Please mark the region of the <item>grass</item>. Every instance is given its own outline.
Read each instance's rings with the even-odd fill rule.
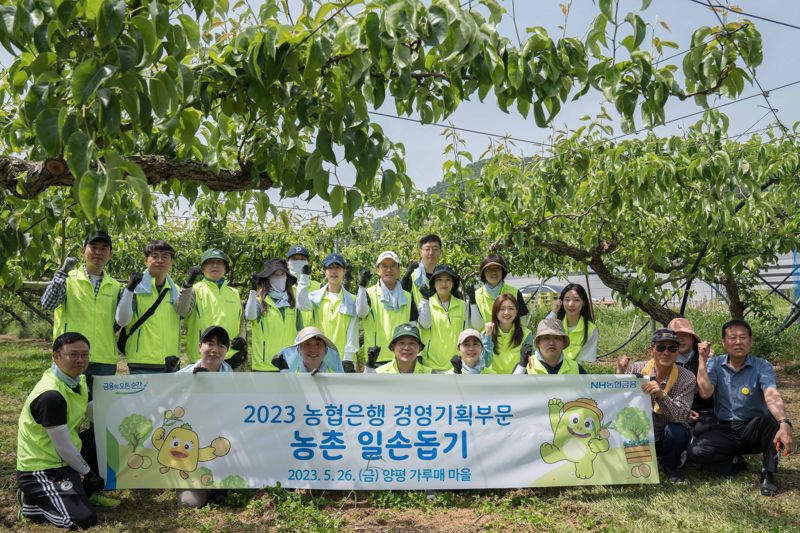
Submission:
[[[782,463],[779,475],[780,493],[774,498],[762,498],[757,491],[759,459],[751,455],[747,472],[731,479],[708,478],[695,467],[686,467],[687,485],[600,486],[581,488],[500,490],[440,492],[431,500],[421,491],[332,492],[272,489],[231,491],[207,507],[197,510],[177,510],[173,490],[116,491],[123,504],[116,511],[100,511],[97,531],[179,531],[220,532],[277,530],[282,531],[509,531],[549,530],[554,531],[796,531],[800,529],[800,460],[792,454]],[[0,336],[0,507],[0,529],[28,532],[51,531],[50,527],[16,521],[15,478],[16,422],[24,399],[50,361],[47,342],[31,339],[22,340]],[[790,357],[778,360],[779,381],[790,415],[800,419],[796,406],[800,399],[800,365],[793,350]],[[600,319],[602,331],[601,352],[619,340],[627,339],[633,311],[604,310]],[[723,314],[691,316],[701,334],[714,338],[713,331],[725,320]],[[640,358],[647,342],[636,339],[624,352]],[[610,371],[613,356],[593,366],[594,371]],[[511,448],[496,453],[515,453]]]

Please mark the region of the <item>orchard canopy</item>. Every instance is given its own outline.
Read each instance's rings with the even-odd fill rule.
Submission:
[[[797,142],[793,132],[779,122],[766,133],[736,138],[727,136],[727,117],[706,103],[710,95],[737,98],[752,82],[762,58],[761,36],[751,20],[729,21],[717,11],[718,26],[697,28],[685,53],[667,60],[678,44],[656,38],[644,14],[650,1],[598,0],[596,16],[587,32],[555,38],[539,27],[523,28],[518,39],[502,36],[497,27],[509,13],[495,0],[260,1],[162,0],[19,0],[0,5],[0,43],[11,56],[0,81],[0,289],[15,294],[26,280],[46,277],[91,227],[107,228],[126,242],[154,229],[178,203],[191,204],[225,221],[230,214],[247,221],[240,243],[267,242],[251,235],[277,235],[267,223],[280,214],[264,191],[277,188],[281,197],[321,197],[341,224],[318,231],[368,238],[370,245],[350,252],[358,260],[376,245],[413,247],[406,236],[430,229],[459,244],[447,252],[458,267],[473,267],[488,249],[502,249],[516,271],[549,275],[591,268],[620,296],[663,322],[675,315],[663,299],[691,278],[724,284],[734,317],[757,304],[753,273],[797,246],[800,201]],[[600,92],[608,104],[581,128],[555,135],[546,156],[522,158],[498,143],[476,164],[454,136],[444,174],[447,190],[433,196],[416,192],[406,170],[404,147],[386,136],[369,114],[376,109],[430,123],[444,120],[466,100],[491,98],[500,112],[521,114],[541,128],[550,127],[561,109],[590,92]],[[616,140],[609,124],[613,117],[627,133],[665,123],[665,104],[671,99],[692,99],[707,112],[682,136],[658,137],[654,132]],[[360,216],[365,205],[384,209],[404,205],[409,216],[382,222],[382,232]],[[355,177],[352,186],[342,186],[336,176],[345,172]],[[265,258],[267,247],[250,251],[256,261]]]

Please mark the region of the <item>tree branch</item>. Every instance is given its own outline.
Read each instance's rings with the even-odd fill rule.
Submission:
[[[152,155],[131,156],[126,159],[141,166],[149,185],[155,185],[172,179],[197,183],[215,191],[266,190],[274,184],[267,174],[262,174],[259,179],[253,181],[247,167],[234,171],[223,169],[216,172],[206,165],[195,161],[171,159],[165,156]],[[62,159],[48,159],[44,161],[30,161],[8,156],[0,156],[0,187],[21,198],[32,199],[49,187],[58,186],[73,186],[75,179]]]

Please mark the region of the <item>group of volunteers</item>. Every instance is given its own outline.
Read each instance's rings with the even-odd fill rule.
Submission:
[[[490,254],[479,263],[479,285],[467,284],[452,267],[440,263],[443,241],[434,234],[419,239],[419,263],[409,261],[404,271],[401,259],[393,250],[380,253],[372,269],[360,271],[355,295],[350,290],[351,267],[339,253],[329,253],[321,262],[324,281],[313,280],[309,251],[300,245],[290,247],[285,257],[266,260],[261,271],[251,274],[246,304],[225,277],[231,267],[224,251],[207,249],[180,286],[170,277],[175,251],[165,240],[150,241],[144,248],[144,271],[132,273],[124,287],[104,271],[114,251],[110,235],[97,230],[83,241],[83,262],[67,257],[40,298],[43,308],[54,310],[53,363],[27,398],[19,420],[17,463],[18,496],[23,517],[67,527],[88,527],[96,522],[94,507],[119,503],[101,492],[105,483],[98,473],[92,431],[79,431],[90,409],[91,378],[116,374],[120,350],[131,374],[173,372],[229,372],[249,366],[253,372],[432,374],[587,374],[582,364],[597,360],[598,332],[587,291],[579,284],[567,284],[534,334],[522,324],[529,311],[519,290],[505,282],[510,268],[499,254]],[[687,458],[725,476],[744,468],[743,454],[762,453],[761,494],[771,495],[778,491],[774,476],[780,456],[794,449],[791,429],[770,363],[749,353],[753,337],[748,323],[736,319],[722,326],[722,342],[728,354],[712,358],[710,344],[701,340],[684,317],[653,333],[649,360],[631,364],[627,356],[619,359],[616,372],[637,374],[651,378],[641,388],[652,397],[657,457],[669,480],[678,483],[685,481],[679,469]],[[179,505],[198,508],[208,500],[208,490],[178,490]],[[182,317],[188,365],[180,369]]]

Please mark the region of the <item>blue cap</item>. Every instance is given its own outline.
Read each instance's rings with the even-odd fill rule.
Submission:
[[[294,255],[302,255],[309,259],[310,256],[308,250],[304,247],[300,245],[296,245],[289,248],[287,254],[287,259]]]
[[[334,253],[329,253],[323,261],[323,268],[327,268],[333,264],[337,264],[343,268],[347,268],[347,263],[341,254]]]

